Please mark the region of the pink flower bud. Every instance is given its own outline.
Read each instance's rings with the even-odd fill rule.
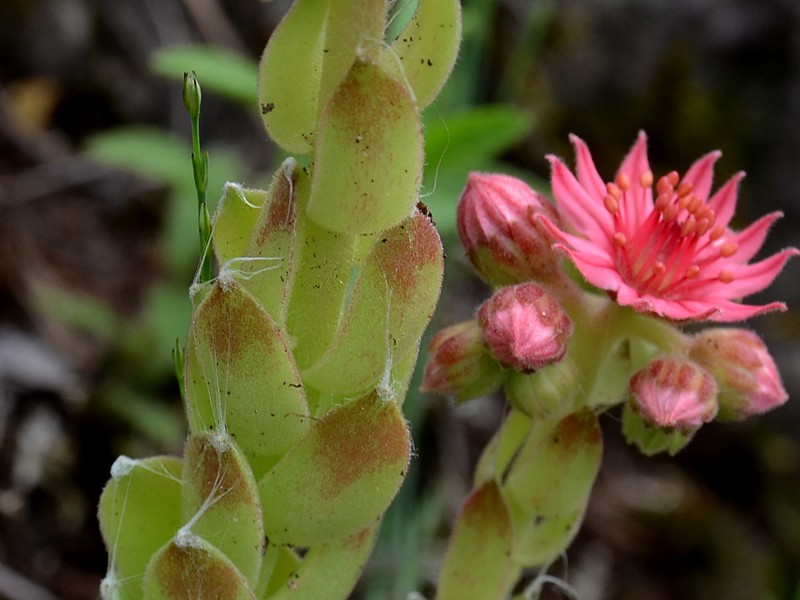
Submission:
[[[558,216],[552,204],[522,181],[510,176],[499,174],[471,173],[458,206],[457,225],[460,240],[478,274],[490,284],[499,286],[519,283],[533,279],[547,281],[560,273],[561,256],[551,247],[550,238],[536,216],[540,214],[558,223]]]
[[[454,396],[458,402],[488,394],[496,390],[502,385],[505,374],[498,362],[493,359],[486,350],[482,331],[477,321],[475,319],[442,329],[431,340],[428,350],[428,357],[420,390]]]
[[[699,366],[687,359],[676,357],[664,357],[653,360],[642,370],[636,373],[630,380],[630,389],[633,397],[634,407],[646,422],[661,428],[672,428],[685,431],[692,431],[714,418],[717,412],[717,387],[713,377]]]
[[[755,333],[743,329],[717,328],[705,330],[697,336],[690,351],[691,358],[711,372],[716,379],[720,389],[719,400],[721,417],[727,419],[742,419],[748,416],[765,412],[781,405],[789,398],[783,386],[777,368],[764,343]]]
[[[499,289],[479,308],[478,317],[488,347],[493,356],[502,364],[518,371],[530,372],[561,360],[566,352],[573,325],[568,315],[555,299],[535,283],[523,283]]]

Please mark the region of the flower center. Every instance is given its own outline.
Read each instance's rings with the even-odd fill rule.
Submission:
[[[692,183],[680,180],[679,173],[673,171],[659,179],[655,187],[655,199],[653,209],[646,215],[637,214],[637,207],[645,206],[645,202],[634,202],[630,195],[652,188],[654,180],[652,172],[648,170],[638,174],[642,190],[632,190],[629,177],[623,172],[618,175],[615,182],[607,182],[604,206],[614,216],[614,233],[612,238],[616,249],[616,261],[619,272],[629,284],[640,292],[665,297],[685,292],[694,286],[713,280],[728,284],[734,280],[733,274],[718,264],[720,260],[733,256],[738,249],[737,243],[725,241],[725,226],[715,223],[716,214],[704,199],[694,194]]]

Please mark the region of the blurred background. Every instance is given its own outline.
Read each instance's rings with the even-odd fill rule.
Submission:
[[[107,562],[95,519],[96,502],[115,457],[180,453],[185,431],[171,354],[177,340],[183,341],[189,318],[188,289],[198,256],[188,119],[181,101],[181,74],[195,69],[204,89],[200,131],[210,154],[210,197],[228,180],[262,187],[283,156],[267,140],[255,103],[256,60],[290,2],[245,0],[3,0],[0,4],[0,599],[94,599]],[[430,330],[468,318],[487,292],[472,274],[454,235],[454,207],[468,170],[500,170],[518,175],[547,192],[546,152],[573,159],[567,136],[574,131],[588,142],[601,174],[610,179],[640,129],[648,131],[653,172],[683,171],[701,154],[721,148],[716,183],[743,169],[746,173],[734,226],[741,228],[769,210],[784,211],[761,255],[800,243],[800,2],[783,0],[464,0],[464,43],[455,73],[440,99],[425,114],[428,157],[424,195],[447,244],[448,264],[443,298]],[[792,399],[784,408],[744,423],[709,425],[675,458],[642,458],[620,438],[618,412],[603,416],[607,450],[583,530],[565,559],[552,568],[587,600],[642,599],[800,600],[800,262],[793,261],[770,289],[751,300],[784,299],[790,312],[765,316],[747,324],[767,340]],[[354,599],[402,599],[413,589],[430,596],[451,524],[468,490],[473,464],[506,409],[501,397],[485,398],[457,407],[448,399],[412,393],[405,408],[414,432],[416,454],[408,480],[387,517],[378,546]],[[554,587],[542,597],[563,598]]]

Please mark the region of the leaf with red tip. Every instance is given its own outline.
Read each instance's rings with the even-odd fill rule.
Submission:
[[[144,600],[178,600],[201,599],[226,600],[257,600],[246,579],[220,550],[201,538],[190,534],[171,541],[158,551],[149,564],[144,579]]]
[[[233,279],[223,283],[216,282],[196,309],[186,345],[185,361],[186,410],[191,431],[216,431],[233,435],[247,458],[256,478],[268,470],[310,427],[304,390],[289,347],[280,330],[258,302]]]
[[[260,502],[254,477],[241,451],[231,436],[202,432],[189,435],[184,455],[184,484],[181,510],[183,523],[191,523],[191,532],[207,540],[224,553],[251,584],[255,585],[261,566],[264,541],[263,525]]]
[[[491,480],[474,490],[461,510],[453,532],[440,575],[437,600],[463,600],[467,598],[486,600],[502,600],[506,598],[518,574],[511,557],[514,533],[510,515],[495,481]]]
[[[356,62],[336,90],[320,118],[311,194],[307,209],[308,216],[317,223],[335,231],[355,233],[374,233],[394,226],[410,213],[417,200],[417,194],[422,181],[423,145],[420,117],[416,106],[406,87],[377,66],[368,62]]]
[[[360,394],[377,385],[392,368],[395,360],[404,359],[417,348],[422,334],[429,321],[439,296],[443,267],[443,252],[440,238],[428,218],[416,210],[412,215],[381,236],[365,263],[335,337],[323,357],[312,366],[303,370],[303,381],[311,387],[334,394]]]
[[[354,535],[379,519],[395,495],[405,475],[410,455],[409,435],[405,421],[396,403],[381,401],[374,392],[350,403],[336,408],[314,424],[306,436],[270,471],[258,483],[264,510],[265,532],[270,543],[312,547]]]

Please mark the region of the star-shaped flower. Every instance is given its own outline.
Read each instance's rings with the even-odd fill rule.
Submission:
[[[789,248],[755,263],[749,262],[762,246],[771,225],[782,215],[778,212],[769,213],[739,233],[728,228],[735,209],[738,185],[744,174],[739,172],[710,197],[714,166],[721,153],[712,151],[694,163],[682,178],[674,171],[656,180],[648,164],[646,135],[642,132],[621,165],[614,181],[606,184],[598,173],[586,144],[576,136],[571,136],[577,158],[576,176],[557,157],[549,156],[552,167],[552,188],[564,225],[562,229],[545,216],[538,217],[558,243],[554,246],[567,254],[588,282],[611,293],[619,304],[674,320],[739,321],[768,311],[786,310],[785,303],[775,302],[764,305],[746,305],[735,300],[766,288],[772,282],[790,257],[799,253],[797,249]]]

